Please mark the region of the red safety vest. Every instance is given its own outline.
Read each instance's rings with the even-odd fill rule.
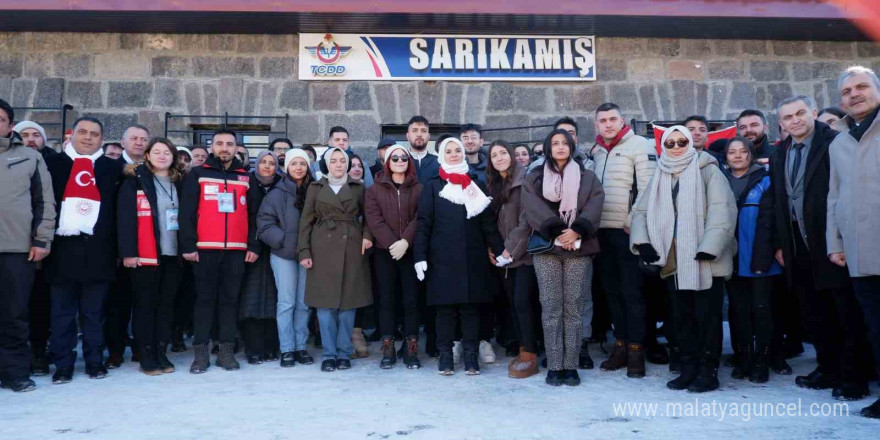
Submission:
[[[248,247],[248,220],[247,193],[250,186],[248,175],[238,174],[227,180],[210,177],[199,177],[200,193],[200,199],[197,214],[198,218],[197,227],[197,248],[207,250],[241,250],[246,251]],[[234,211],[230,213],[220,212],[218,206],[218,193],[233,193]]]
[[[138,257],[141,265],[146,266],[158,266],[158,249],[156,241],[155,234],[152,210],[148,199],[143,190],[138,190],[136,199],[137,207],[137,223],[138,245]]]

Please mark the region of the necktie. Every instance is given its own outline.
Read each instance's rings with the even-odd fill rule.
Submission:
[[[805,146],[803,143],[797,143],[792,146],[795,150],[795,153],[790,173],[790,178],[793,185],[797,180],[802,159],[802,151]]]

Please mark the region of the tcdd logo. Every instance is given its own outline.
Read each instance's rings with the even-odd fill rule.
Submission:
[[[322,65],[311,66],[312,74],[316,76],[339,75],[343,75],[346,70],[345,66],[339,66],[335,65],[339,60],[349,54],[352,48],[351,46],[341,46],[333,40],[332,34],[328,33],[320,44],[312,47],[306,47],[306,50],[320,61]]]

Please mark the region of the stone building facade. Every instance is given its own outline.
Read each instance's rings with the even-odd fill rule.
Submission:
[[[773,114],[777,102],[796,93],[814,96],[819,106],[837,105],[836,77],[847,65],[860,64],[880,68],[880,45],[867,42],[596,38],[598,81],[587,83],[462,82],[301,81],[297,79],[298,35],[243,35],[78,33],[0,33],[0,95],[17,107],[58,107],[63,103],[75,106],[71,117],[94,114],[106,123],[106,139],[117,139],[126,126],[137,121],[160,135],[164,130],[164,113],[203,115],[289,115],[290,137],[297,143],[324,143],[329,127],[342,124],[351,130],[353,145],[369,157],[384,124],[403,124],[413,114],[424,114],[432,123],[453,124],[475,122],[487,127],[520,127],[550,123],[561,115],[570,115],[582,122],[582,141],[593,138],[592,112],[601,102],[614,101],[622,107],[626,117],[644,120],[672,120],[703,113],[711,119],[730,119],[746,108],[758,108]],[[542,138],[547,128],[531,128],[486,134],[487,141],[499,138],[521,140]],[[177,130],[202,120],[176,120]],[[192,139],[176,139],[186,145]]]

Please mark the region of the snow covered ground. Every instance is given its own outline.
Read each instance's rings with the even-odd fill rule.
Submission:
[[[874,401],[880,390],[874,383],[871,398],[836,407],[829,391],[813,391],[796,388],[793,376],[772,376],[769,383],[762,385],[730,379],[730,368],[720,369],[721,390],[701,395],[670,391],[664,384],[673,377],[665,366],[649,365],[646,379],[626,379],[625,372],[607,373],[596,370],[581,370],[582,386],[553,388],[544,384],[544,372],[525,381],[506,378],[507,359],[500,355],[497,364],[484,366],[482,376],[468,377],[460,371],[450,378],[437,375],[436,360],[423,359],[422,370],[407,370],[400,365],[391,371],[379,370],[379,344],[372,343],[370,359],[353,361],[353,369],[323,374],[318,364],[282,370],[277,363],[251,366],[243,362],[239,372],[226,372],[214,366],[204,375],[188,374],[192,351],[171,356],[179,372],[150,378],[137,371],[137,365],[128,361],[103,380],[88,380],[79,361],[73,383],[52,386],[50,376],[35,378],[38,390],[21,394],[0,391],[0,440],[87,439],[251,439],[406,439],[557,439],[624,438],[876,439],[880,430],[880,421],[859,417],[858,410]],[[796,374],[807,374],[814,366],[814,353],[809,345],[807,353],[790,361]],[[634,404],[641,414],[619,410],[616,405]],[[596,346],[592,353],[597,362],[605,357]],[[656,405],[656,415],[645,415],[652,407],[638,404]]]

